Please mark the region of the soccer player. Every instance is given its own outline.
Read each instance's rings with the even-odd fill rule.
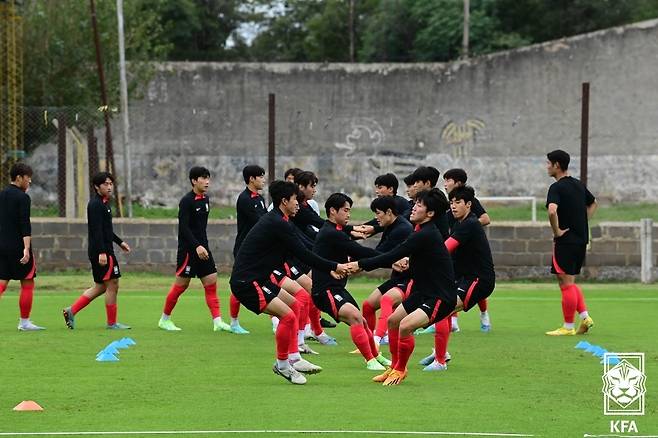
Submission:
[[[93,176],[92,181],[95,191],[87,207],[88,231],[88,255],[91,263],[94,285],[88,289],[69,307],[63,309],[64,320],[69,329],[75,329],[75,315],[101,294],[105,294],[105,303],[108,329],[131,329],[128,325],[117,322],[117,298],[119,287],[120,270],[113,248],[113,243],[119,245],[122,250],[127,253],[131,251],[130,246],[113,232],[111,207],[109,202],[113,193],[114,177],[108,172],[100,172]]]
[[[289,217],[298,210],[297,196],[298,188],[293,182],[274,181],[269,188],[270,195],[275,206],[272,211],[263,216],[247,235],[237,253],[230,280],[231,289],[240,303],[255,314],[266,313],[279,318],[279,323],[275,334],[277,358],[272,372],[295,384],[305,384],[307,379],[299,372],[312,373],[320,372],[321,368],[301,358],[298,351],[297,334],[298,323],[296,314],[299,314],[299,302],[275,284],[272,272],[284,263],[288,254],[293,253],[302,261],[318,271],[334,271],[337,277],[346,274],[346,266],[321,258],[305,248],[289,221]]]
[[[375,187],[375,194],[377,197],[388,196],[392,197],[396,204],[397,215],[401,215],[405,217],[409,216],[412,206],[407,199],[397,195],[398,183],[397,177],[391,173],[387,173],[376,178],[374,183]],[[367,226],[372,226],[372,229],[368,227],[368,237],[383,231],[383,228],[378,223],[377,217],[363,224]]]
[[[214,260],[209,245],[206,230],[210,207],[209,199],[207,195],[210,182],[210,171],[203,167],[192,167],[189,172],[189,179],[193,189],[181,198],[179,203],[178,222],[178,242],[176,278],[166,298],[163,312],[157,326],[168,331],[177,331],[182,330],[174,324],[170,317],[179,298],[189,286],[192,277],[198,277],[203,285],[206,303],[211,313],[214,331],[231,331],[231,327],[222,321],[219,300],[217,294],[217,272]]]
[[[237,218],[237,234],[234,245],[233,254],[235,259],[242,242],[250,230],[267,211],[264,198],[258,193],[265,187],[265,170],[261,167],[257,165],[249,165],[244,167],[242,173],[246,188],[238,197],[236,204]],[[236,334],[249,334],[250,332],[242,327],[239,322],[239,302],[231,292],[230,301],[231,331]]]
[[[5,291],[10,280],[19,280],[21,285],[19,299],[20,318],[18,326],[18,331],[35,331],[42,330],[45,328],[36,325],[29,320],[33,301],[34,287],[34,279],[36,275],[36,263],[31,246],[30,197],[26,193],[30,186],[33,172],[30,166],[23,163],[16,163],[11,167],[10,172],[11,183],[5,189],[0,192],[0,298]]]
[[[459,186],[449,193],[451,212],[456,221],[452,228],[451,235],[445,242],[446,247],[453,257],[457,291],[458,295],[463,296],[463,305],[464,311],[468,311],[473,306],[490,296],[495,287],[495,274],[492,255],[486,235],[479,219],[471,210],[475,196],[474,190],[468,186]],[[451,320],[447,318],[435,324],[435,350],[433,354],[422,360],[421,364],[427,365],[423,371],[439,371],[447,369],[446,356]]]
[[[454,281],[454,273],[451,259],[440,232],[433,222],[435,214],[444,214],[448,206],[448,202],[444,194],[436,188],[417,194],[417,199],[411,214],[411,222],[415,224],[414,232],[399,246],[388,252],[373,258],[363,259],[349,264],[349,272],[356,272],[360,269],[370,270],[383,267],[387,267],[405,257],[409,257],[409,274],[413,282],[409,297],[398,306],[388,320],[389,345],[392,356],[392,367],[372,380],[387,386],[400,384],[407,376],[407,364],[415,345],[413,333],[416,328],[424,327],[448,317],[453,311],[460,309],[461,302],[458,296]]]
[[[443,176],[446,193],[450,194],[454,188],[465,186],[467,181],[467,174],[465,170],[458,168],[454,168],[445,172]],[[483,227],[490,224],[490,218],[478,199],[474,197],[470,211],[474,214]],[[477,303],[480,310],[481,331],[486,332],[491,332],[491,325],[487,301],[486,299]],[[458,319],[458,314],[452,315],[451,330],[455,332],[459,332]],[[447,214],[449,226],[451,230],[456,221],[450,209]]]
[[[414,171],[412,175],[413,185],[416,194],[435,188],[441,173],[435,168],[431,166],[421,166]],[[433,221],[441,233],[445,240],[449,235],[449,231],[448,216],[446,212],[441,214],[437,214],[433,217]]]
[[[587,310],[582,290],[575,284],[575,276],[579,274],[585,258],[586,246],[589,240],[588,220],[592,217],[597,207],[595,198],[581,182],[568,174],[569,154],[562,150],[555,150],[547,154],[547,174],[556,180],[549,188],[546,205],[553,236],[553,253],[551,271],[556,275],[562,294],[562,307],[564,322],[563,326],[545,334],[553,336],[584,334],[592,328],[594,323]],[[574,314],[577,310],[581,320],[577,333],[575,327]]]
[[[376,345],[380,344],[386,333],[388,319],[394,309],[403,300],[410,289],[408,272],[400,272],[393,270],[389,279],[377,287],[362,304],[363,314],[369,326],[374,332],[374,338]],[[388,252],[406,240],[413,231],[411,223],[397,212],[399,204],[393,196],[381,196],[373,200],[370,207],[375,214],[378,225],[384,229],[381,239],[375,249],[381,253]],[[376,310],[381,308],[378,320],[375,316]]]
[[[336,322],[345,322],[350,328],[350,335],[355,345],[365,359],[367,370],[384,370],[384,365],[390,365],[390,361],[383,357],[374,341],[372,332],[360,311],[356,302],[352,296],[346,289],[347,279],[337,279],[328,273],[320,271],[314,273],[312,292],[312,298],[317,308],[332,316]],[[376,256],[379,252],[359,244],[350,238],[342,229],[348,224],[353,200],[343,193],[334,193],[325,201],[325,208],[328,219],[321,228],[317,236],[313,250],[319,256],[340,263],[346,263],[351,260]]]

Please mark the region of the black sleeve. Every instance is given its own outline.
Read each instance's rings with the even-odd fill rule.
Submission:
[[[19,228],[21,237],[31,236],[30,210],[31,201],[28,195],[23,196],[19,204]]]
[[[113,242],[120,246],[123,242],[123,241],[119,236],[114,233],[113,234]]]
[[[453,228],[453,232],[450,237],[456,240],[462,245],[468,242],[472,237],[474,232],[474,228],[476,221],[469,220],[457,225]]]
[[[473,201],[471,211],[477,218],[479,218],[484,214],[486,214],[486,211],[477,198],[476,197]]]
[[[373,235],[383,232],[384,228],[380,226],[375,217],[373,219],[369,221],[364,224],[365,225],[373,226],[374,230]]]
[[[595,202],[595,198],[587,188],[585,186],[585,197],[586,205],[589,206],[593,203]]]
[[[379,251],[366,247],[352,240],[347,236],[342,236],[341,238],[337,238],[334,243],[336,245],[341,249],[341,251],[348,255],[355,260],[359,260],[363,258],[375,257],[381,254]]]
[[[178,218],[179,222],[178,226],[181,234],[184,238],[187,243],[193,247],[191,248],[197,248],[200,244],[198,240],[194,236],[190,227],[190,217],[193,206],[189,198],[185,197],[180,201],[179,206]]]
[[[304,263],[319,270],[327,272],[335,270],[337,266],[337,263],[325,259],[308,250],[297,236],[291,225],[283,222],[277,224],[277,230],[272,230],[275,232],[282,238],[284,244],[287,248],[289,253],[292,253]]]
[[[248,229],[252,228],[259,220],[261,216],[260,216],[256,210],[252,207],[251,202],[247,202],[242,195],[238,197],[236,208],[237,213],[241,215],[245,220],[248,225]]]
[[[387,239],[383,244],[380,243],[381,246],[378,246],[377,250],[383,253],[387,252],[391,250],[402,243],[408,237],[410,233],[402,227],[397,227],[396,229],[392,230]]]
[[[111,252],[111,248],[108,250],[104,245],[105,240],[103,233],[103,221],[104,207],[93,201],[88,204],[87,214],[88,218],[89,240],[88,244],[91,253],[98,254]]]
[[[404,257],[408,256],[422,245],[422,237],[415,233],[402,243],[390,251],[376,257],[360,260],[358,264],[362,268],[368,272],[377,268],[386,268],[391,266],[395,262]]]
[[[304,208],[299,210],[298,214],[293,217],[293,222],[303,229],[308,225],[312,225],[319,229],[324,225],[324,220],[311,208]]]
[[[559,205],[560,199],[559,189],[558,188],[556,184],[554,182],[549,188],[548,194],[547,195],[546,208],[548,208],[548,205],[552,203]]]

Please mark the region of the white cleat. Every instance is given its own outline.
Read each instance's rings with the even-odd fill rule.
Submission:
[[[290,366],[283,369],[278,368],[278,367],[275,363],[272,369],[274,373],[282,377],[290,382],[294,384],[301,385],[305,384],[307,381],[304,375],[303,375],[292,367]]]
[[[298,345],[298,350],[300,354],[306,354],[319,355],[319,353],[315,351],[306,344],[304,343],[305,344]]]
[[[18,331],[36,331],[45,330],[45,327],[38,326],[31,322],[32,321],[27,321],[29,322],[23,324],[19,323],[18,327]]]
[[[322,368],[302,358],[291,363],[292,368],[301,373],[308,374],[316,374],[321,372]]]

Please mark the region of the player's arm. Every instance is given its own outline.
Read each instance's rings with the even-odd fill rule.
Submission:
[[[179,224],[178,223],[179,229],[184,239],[188,244],[192,248],[197,248],[202,245],[200,243],[196,238],[193,233],[190,226],[191,211],[194,208],[192,203],[189,198],[185,197],[180,201],[179,206],[178,218]]]
[[[91,253],[100,255],[108,253],[110,251],[105,246],[105,240],[102,225],[103,219],[104,207],[97,202],[93,201],[88,204],[87,214],[89,234],[89,248]]]
[[[486,211],[477,198],[475,198],[472,203],[471,211],[473,212],[482,226],[488,226],[491,222],[490,218]]]
[[[388,252],[399,245],[403,242],[410,236],[411,230],[407,229],[406,231],[403,227],[397,227],[391,231],[386,241],[382,242],[378,245],[377,250],[382,253]]]
[[[377,256],[381,254],[379,251],[364,246],[351,239],[345,235],[340,236],[342,237],[337,237],[335,243],[343,253],[348,254],[352,259],[357,260],[364,258],[373,257]]]
[[[239,197],[237,202],[236,209],[243,219],[244,218],[248,225],[248,229],[254,226],[259,220],[261,216],[253,207],[251,201],[247,201],[244,197]]]
[[[560,237],[569,230],[564,230],[560,229],[559,224],[559,220],[557,212],[558,205],[554,203],[548,203],[548,216],[554,237]]]
[[[418,234],[414,234],[402,243],[390,251],[375,257],[364,259],[358,261],[358,267],[367,271],[373,270],[377,268],[383,268],[390,267],[395,262],[410,255],[415,251],[420,248],[422,236],[419,239]]]
[[[29,261],[30,257],[31,239],[31,232],[30,211],[31,199],[26,195],[21,201],[19,205],[19,228],[24,245],[23,256],[20,260],[20,263],[25,264]]]
[[[491,222],[489,215],[486,213],[484,213],[478,217],[478,220],[482,226],[486,226],[490,224]]]
[[[311,266],[312,268],[327,272],[335,271],[338,265],[336,262],[333,262],[323,258],[308,250],[297,236],[291,225],[282,221],[276,224],[276,229],[271,231],[280,236],[289,253],[292,253],[304,263]]]
[[[585,190],[585,194],[587,210],[587,218],[590,219],[592,218],[598,206],[598,205],[594,197],[591,193],[586,187]]]

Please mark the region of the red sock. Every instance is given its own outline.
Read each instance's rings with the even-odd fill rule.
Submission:
[[[212,284],[204,286],[205,297],[206,303],[209,309],[213,319],[220,317],[221,315],[219,299],[217,295],[217,283]]]
[[[562,294],[562,306],[564,322],[567,323],[573,323],[578,299],[576,290],[570,285],[568,286],[562,286],[560,287]]]
[[[171,288],[166,298],[163,313],[169,316],[172,312],[177,303],[178,299],[182,293],[186,290],[187,286],[181,286],[174,283]]]
[[[276,344],[277,359],[282,360],[288,359],[288,353],[291,337],[296,341],[297,335],[296,331],[297,323],[294,313],[291,311],[279,318],[279,324],[277,328],[275,336]]]
[[[309,317],[312,330],[315,335],[318,336],[324,331],[320,323],[321,314],[319,309],[315,305],[312,301],[309,309]]]
[[[71,307],[71,311],[74,315],[76,314],[89,304],[92,300],[87,297],[88,296],[82,295],[74,302],[74,303]]]
[[[298,330],[304,330],[306,322],[309,318],[309,310],[311,298],[310,294],[303,288],[300,288],[295,295],[295,299],[300,303],[300,309],[298,321]]]
[[[450,316],[440,321],[435,324],[435,328],[436,330],[434,338],[435,348],[435,357],[438,362],[445,365],[445,357],[448,343],[450,335],[450,327],[451,329]]]
[[[376,324],[376,316],[374,307],[366,300],[362,305],[362,314],[371,330],[375,330]]]
[[[478,305],[481,312],[483,312],[487,311],[488,305],[487,300],[486,298],[478,302]]]
[[[4,284],[0,283],[0,298],[5,291],[7,287],[7,284]]]
[[[575,284],[571,286],[575,292],[577,296],[576,312],[581,313],[587,311],[587,307],[585,303],[584,296],[580,287]]]
[[[299,316],[301,313],[302,304],[299,301],[295,299],[292,305],[289,306],[295,318],[294,325],[292,330],[292,334],[289,340],[288,353],[296,353],[299,351],[298,346],[298,326]]]
[[[364,358],[368,361],[375,357],[372,351],[365,328],[362,324],[356,324],[351,326],[350,327],[350,334],[353,342],[359,350]]]
[[[114,325],[116,323],[117,319],[117,304],[106,304],[106,308],[107,322],[108,326]]]
[[[392,360],[391,368],[396,369],[398,357],[399,343],[399,328],[391,329],[390,327],[388,330],[389,344],[389,348],[391,355],[391,362]]]
[[[376,327],[375,334],[381,338],[385,335],[388,328],[388,320],[393,311],[393,301],[391,297],[387,295],[384,295],[381,300],[380,305],[380,312],[378,321]]]
[[[240,306],[240,303],[235,296],[231,293],[230,296],[230,317],[235,319],[238,318]]]
[[[379,352],[379,346],[375,343],[373,335],[373,333],[369,327],[368,326],[364,326],[364,328],[368,337],[368,339],[371,351],[372,352],[374,356],[378,356]]]
[[[405,371],[410,357],[413,352],[415,346],[415,342],[413,334],[399,338],[398,359],[396,365],[394,369],[403,372]]]
[[[19,301],[20,314],[22,319],[28,319],[31,311],[33,299],[34,283],[30,283],[32,284],[21,285]]]

